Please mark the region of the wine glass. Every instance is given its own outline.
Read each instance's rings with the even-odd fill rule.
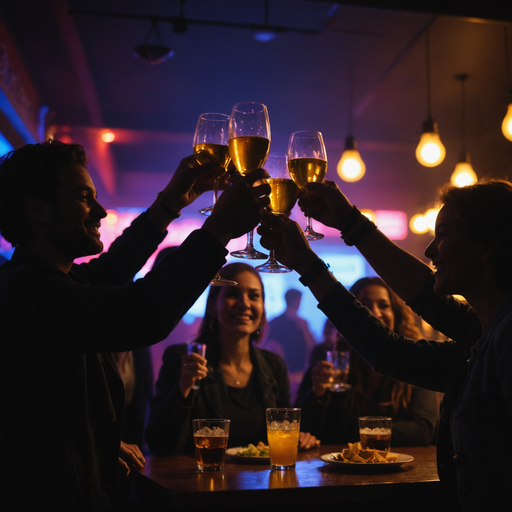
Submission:
[[[350,366],[350,352],[346,351],[339,351],[333,350],[326,352],[326,360],[334,365],[333,366],[331,373],[329,390],[335,392],[344,392],[351,388],[351,385],[347,383]]]
[[[249,102],[235,104],[232,110],[229,126],[229,153],[236,168],[243,176],[263,166],[267,158],[270,147],[270,127],[267,107],[261,103]],[[233,257],[251,259],[267,259],[266,255],[254,249],[253,242],[253,229],[247,235],[247,243],[245,249],[230,253]]]
[[[288,146],[288,166],[291,177],[295,182],[299,188],[304,188],[305,184],[311,182],[322,182],[325,176],[327,169],[327,160],[325,147],[322,135],[319,131],[299,131],[291,134]],[[311,217],[307,217],[307,224],[304,233],[308,240],[318,240],[323,239],[324,235],[313,230]]]
[[[298,187],[291,178],[288,170],[286,154],[270,153],[265,164],[265,169],[269,172],[270,178],[266,180],[271,188],[269,207],[275,215],[288,215],[296,202],[298,193]],[[268,261],[261,265],[256,267],[257,271],[272,273],[285,273],[290,272],[293,270],[279,263],[275,258],[273,243],[272,245]]]
[[[194,135],[193,144],[193,153],[199,163],[203,164],[215,159],[220,163],[223,168],[227,171],[230,161],[228,142],[230,116],[224,114],[214,113],[206,113],[199,116]],[[236,285],[237,282],[225,279],[217,272],[211,281],[209,286],[225,286]],[[218,180],[214,179],[214,187],[213,204],[198,211],[204,215],[210,215],[217,201],[218,189]]]
[[[230,116],[224,114],[214,113],[206,113],[199,116],[194,135],[193,144],[193,153],[196,157],[197,161],[202,164],[209,162],[212,158],[217,160],[226,171],[231,160],[229,153],[228,141],[229,133],[229,124]],[[213,200],[212,205],[198,210],[202,215],[210,215],[217,201],[218,191],[218,179],[214,179]]]

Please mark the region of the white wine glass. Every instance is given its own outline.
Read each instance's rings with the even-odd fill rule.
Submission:
[[[270,147],[270,127],[267,107],[261,103],[249,102],[235,104],[232,110],[229,126],[229,153],[234,165],[240,174],[245,175],[263,166],[266,162]],[[267,259],[267,255],[255,250],[253,243],[253,229],[247,235],[247,243],[245,249],[231,252],[233,257],[248,259]]]
[[[269,209],[276,215],[289,215],[297,200],[298,193],[299,189],[290,176],[287,163],[287,154],[270,153],[265,164],[265,168],[269,174],[270,177],[266,180],[271,188]],[[274,244],[271,245],[268,261],[261,265],[256,267],[257,271],[268,273],[285,273],[290,272],[293,270],[279,263],[275,258]]]
[[[331,372],[330,383],[329,390],[333,392],[344,392],[351,389],[351,385],[347,383],[350,367],[350,352],[333,350],[333,351],[326,351],[326,360],[333,365]]]
[[[299,188],[304,188],[307,183],[314,182],[322,182],[325,176],[327,169],[327,160],[325,147],[322,134],[317,131],[311,131],[307,130],[292,133],[289,140],[288,149],[288,166],[291,177]],[[304,233],[307,239],[312,241],[322,239],[325,235],[315,232],[312,226],[312,219],[307,216],[307,224]]]
[[[230,116],[218,113],[204,113],[199,116],[194,135],[193,144],[193,153],[199,163],[203,164],[209,162],[213,159],[217,160],[220,164],[227,171],[230,161],[228,142],[229,134],[229,126]],[[237,284],[237,282],[225,279],[217,272],[211,281],[209,286],[232,286]],[[216,178],[214,184],[213,205],[199,210],[203,215],[210,215],[216,203],[218,194],[218,180]]]
[[[223,168],[227,171],[229,165],[231,161],[228,144],[230,115],[216,113],[204,113],[199,116],[194,134],[193,145],[193,153],[199,163],[204,164],[214,159],[218,161]],[[212,205],[198,210],[202,215],[210,215],[217,201],[218,191],[218,179],[215,179],[213,190],[213,201]]]

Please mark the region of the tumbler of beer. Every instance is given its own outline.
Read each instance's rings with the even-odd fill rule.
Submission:
[[[287,470],[295,468],[298,450],[300,427],[301,409],[295,408],[271,408],[266,410],[266,415],[267,433],[270,456],[271,470]]]
[[[225,456],[229,434],[230,424],[230,420],[224,419],[194,419],[192,422],[195,446],[197,467],[198,471],[222,471],[224,468]]]
[[[385,417],[367,416],[358,418],[359,426],[361,448],[364,449],[385,451],[389,452],[391,443],[392,423],[392,417]]]

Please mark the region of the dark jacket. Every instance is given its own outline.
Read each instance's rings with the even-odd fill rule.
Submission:
[[[214,347],[208,346],[206,356],[208,363],[208,376],[200,381],[199,391],[192,389],[188,397],[184,398],[179,389],[178,383],[181,375],[181,358],[186,352],[186,345],[174,345],[167,348],[163,357],[163,362],[156,385],[156,394],[151,403],[150,416],[146,432],[146,442],[154,455],[161,456],[193,451],[194,447],[191,425],[192,419],[209,418],[227,418],[224,405],[229,399],[227,387],[220,366],[219,355]],[[279,356],[269,351],[250,346],[250,356],[264,408],[281,407],[289,407],[290,401],[289,381],[285,361]],[[249,441],[257,444],[263,438]]]
[[[9,510],[110,510],[114,502],[124,397],[124,389],[111,352],[132,350],[155,343],[167,335],[206,287],[218,268],[223,264],[226,250],[215,237],[201,230],[192,233],[183,244],[143,279],[127,284],[155,250],[165,236],[154,228],[146,214],[141,214],[112,246],[109,251],[87,264],[76,265],[66,274],[49,265],[29,251],[17,247],[11,260],[0,267],[0,324],[3,330],[0,345],[0,396],[2,453],[1,502]]]
[[[393,333],[361,306],[349,292],[340,285],[335,286],[321,302],[319,306],[341,333],[375,370],[384,375],[415,385],[445,393],[437,440],[437,463],[440,479],[446,486],[447,492],[457,493],[465,511],[502,510],[504,505],[512,503],[512,467],[506,457],[496,455],[496,448],[508,445],[508,433],[512,420],[512,293],[504,300],[485,334],[476,315],[468,305],[447,296],[439,297],[433,292],[434,276],[426,281],[424,289],[407,304],[432,326],[449,337],[452,341],[440,342],[421,340],[415,342]]]

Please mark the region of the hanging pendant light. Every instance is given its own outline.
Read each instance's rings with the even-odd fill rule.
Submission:
[[[417,159],[420,164],[427,167],[433,167],[439,165],[444,159],[446,155],[446,150],[440,139],[437,122],[433,120],[431,113],[430,71],[429,29],[426,30],[425,37],[426,73],[427,97],[427,104],[428,118],[423,124],[423,132],[415,153]]]
[[[505,51],[506,69],[507,81],[509,88],[508,92],[509,100],[507,109],[507,113],[502,123],[502,133],[508,140],[512,141],[512,81],[510,73],[509,63],[508,42],[508,28],[506,25],[504,28]]]
[[[345,148],[337,165],[337,172],[340,178],[347,182],[355,182],[360,180],[364,175],[366,171],[366,167],[357,148],[357,141],[351,134],[345,138]],[[349,133],[352,133],[353,115],[353,92],[352,67],[350,64],[349,71]]]
[[[468,74],[458,74],[455,78],[461,82],[461,127],[462,149],[459,158],[459,160],[451,177],[450,182],[455,186],[462,187],[474,184],[478,179],[476,174],[471,165],[469,153],[466,149],[466,145],[465,126],[466,122],[465,115],[465,82],[468,78]]]

